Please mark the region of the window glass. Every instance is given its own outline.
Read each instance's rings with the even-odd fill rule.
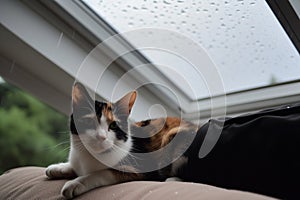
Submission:
[[[226,0],[222,1],[212,0],[143,0],[139,1],[133,0],[124,1],[96,0],[82,0],[94,11],[120,33],[142,28],[160,28],[175,31],[189,38],[205,49],[215,64],[223,80],[225,92],[229,93],[296,80],[300,79],[300,58],[297,51],[280,24],[265,1],[257,0]],[[175,71],[188,77],[189,82],[194,89],[196,95],[192,95],[187,88],[186,84],[180,84],[176,83],[177,77],[169,69],[158,66],[159,69],[192,99],[204,98],[213,95],[218,95],[209,90],[205,86],[205,78],[193,73],[193,68],[198,66],[192,66],[187,63],[174,59],[169,56],[154,50],[145,50],[141,52],[154,63],[158,63],[172,67]]]
[[[68,121],[66,116],[56,111],[25,92],[6,82],[0,77],[0,161],[0,174],[11,168],[23,166],[27,165],[46,166],[53,163],[66,161],[69,144],[69,136]]]

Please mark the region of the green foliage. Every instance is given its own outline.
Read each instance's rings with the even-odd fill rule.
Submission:
[[[69,133],[68,135],[67,117],[45,105],[26,93],[6,83],[2,83],[0,86],[0,143],[0,174],[9,168],[28,165],[46,166],[52,163],[65,161],[67,156],[68,142]],[[60,143],[63,145],[56,145]]]

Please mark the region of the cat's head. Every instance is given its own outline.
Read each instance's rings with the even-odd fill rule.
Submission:
[[[94,101],[89,94],[83,85],[78,82],[74,84],[72,92],[72,113],[70,123],[71,133],[78,136],[83,142],[86,145],[95,153],[104,153],[117,150],[121,148],[125,151],[129,151],[131,147],[131,139],[128,124],[128,118],[134,103],[137,95],[135,91],[129,93],[116,102],[115,103]]]

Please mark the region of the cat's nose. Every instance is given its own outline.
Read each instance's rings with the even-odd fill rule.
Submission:
[[[96,137],[97,139],[103,141],[107,138],[106,135],[102,134],[97,134]]]

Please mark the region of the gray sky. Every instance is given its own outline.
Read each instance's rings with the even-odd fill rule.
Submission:
[[[232,92],[267,85],[272,81],[283,82],[291,80],[300,79],[300,59],[299,55],[268,6],[264,0],[226,0],[222,1],[216,0],[150,0],[128,0],[124,1],[120,0],[84,0],[106,20],[120,33],[142,28],[161,28],[175,31],[194,41],[200,46],[204,48],[215,64],[223,79],[226,92]],[[142,51],[153,63],[159,63],[170,67],[175,70],[187,80],[194,88],[196,92],[196,97],[206,97],[209,93],[205,87],[203,77],[196,73],[193,73],[193,66],[168,53],[157,50],[158,51]],[[163,73],[173,75],[169,77],[176,82],[178,74],[170,72],[170,68],[162,68]],[[191,96],[193,96],[185,84],[178,85]]]

